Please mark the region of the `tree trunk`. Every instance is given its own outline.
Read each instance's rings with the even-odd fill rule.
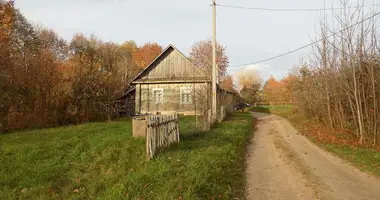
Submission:
[[[358,121],[357,119],[359,131],[359,140],[360,144],[362,144],[364,139],[363,126],[362,119],[361,106],[360,95],[358,95],[358,88],[357,84],[356,73],[355,66],[352,66],[353,77],[354,85],[354,93],[356,108],[357,115]]]
[[[374,65],[373,65],[369,68],[371,68],[371,79],[372,89],[373,103],[373,107],[371,111],[373,114],[373,143],[374,147],[376,145],[377,137],[377,109],[376,92],[375,82],[374,71]]]

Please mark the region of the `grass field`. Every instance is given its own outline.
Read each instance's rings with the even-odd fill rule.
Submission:
[[[0,199],[208,199],[212,198],[221,199],[243,198],[245,187],[244,157],[246,142],[252,130],[253,121],[249,113],[237,113],[208,132],[201,133],[193,130],[189,124],[193,122],[193,118],[182,118],[180,122],[181,143],[173,146],[159,154],[157,158],[148,162],[145,158],[145,143],[143,139],[134,139],[131,135],[131,120],[124,120],[107,123],[92,123],[74,126],[18,132],[0,135]]]
[[[288,116],[292,114],[293,114],[293,107],[294,106],[290,105],[282,106],[264,106],[252,107],[251,106],[250,111],[256,112],[269,113],[275,113],[277,115],[284,116]]]
[[[302,113],[294,111],[294,108],[290,106],[286,107],[255,107],[251,108],[252,111],[259,112],[270,113],[278,115],[288,119],[292,124],[296,128],[303,134],[315,143],[326,150],[331,152],[344,159],[347,160],[362,170],[372,173],[375,175],[380,177],[380,152],[374,148],[367,147],[363,146],[359,146],[350,144],[350,141],[356,141],[355,136],[351,135],[327,128],[315,121],[311,119],[307,119]],[[320,136],[317,140],[315,132],[318,132]],[[347,140],[338,140],[343,138]],[[338,141],[345,141],[344,143]]]

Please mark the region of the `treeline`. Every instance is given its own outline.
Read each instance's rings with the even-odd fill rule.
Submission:
[[[293,94],[292,96],[294,82],[296,79],[296,77],[292,75],[288,75],[290,76],[277,81],[274,77],[271,77],[262,84],[262,80],[256,70],[246,70],[237,74],[237,78],[239,83],[239,88],[240,94],[246,103],[252,104],[263,103],[273,105],[294,104],[295,100]]]
[[[322,22],[321,31],[323,40],[318,45],[314,46],[314,55],[310,62],[304,63],[293,73],[288,78],[288,84],[284,84],[297,105],[308,117],[317,119],[321,122],[331,127],[341,129],[350,129],[355,133],[360,143],[365,144],[377,145],[380,141],[380,55],[380,50],[378,41],[378,24],[375,17],[369,17],[374,13],[365,14],[363,9],[358,9],[351,12],[346,11],[341,14],[336,16],[335,24],[340,24],[338,30],[343,30],[329,37],[334,30],[329,30],[326,24]]]
[[[293,94],[292,96],[293,91],[294,81],[296,80],[295,76],[289,75],[289,76],[278,81],[274,77],[270,77],[265,83],[263,86],[262,91],[262,100],[270,104],[280,104],[278,105],[287,104],[293,104],[295,101]]]
[[[11,1],[0,1],[0,132],[10,129],[43,127],[47,127],[67,124],[109,119],[117,114],[117,99],[121,97],[125,88],[130,81],[135,76],[162,51],[162,47],[155,43],[148,43],[138,48],[134,41],[128,41],[122,44],[118,44],[110,42],[103,42],[94,36],[86,37],[82,34],[76,34],[68,43],[52,30],[31,25],[20,12],[16,9]]]

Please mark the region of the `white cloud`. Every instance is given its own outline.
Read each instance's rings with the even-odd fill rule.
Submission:
[[[267,79],[267,72],[270,72],[271,70],[271,66],[266,64],[257,64],[255,65],[249,65],[238,67],[241,69],[238,71],[230,72],[231,75],[234,81],[234,84],[238,84],[238,78],[239,74],[251,73],[252,75],[252,71],[258,72],[256,76],[261,77],[259,78],[263,80],[262,81]]]
[[[268,64],[249,64],[251,65],[247,65],[243,66],[243,71],[250,70],[256,70],[258,71],[271,69],[271,66]]]
[[[262,84],[272,76],[279,80],[288,75],[289,71],[288,69],[280,68],[276,68],[269,64],[257,64],[253,65],[248,65],[239,67],[239,70],[233,70],[229,69],[229,73],[232,77],[235,85],[239,85],[239,78],[238,78],[240,74],[249,74],[250,77],[251,75],[253,79],[259,79],[257,78],[258,76],[261,81],[259,82]],[[257,74],[255,76],[254,70]]]

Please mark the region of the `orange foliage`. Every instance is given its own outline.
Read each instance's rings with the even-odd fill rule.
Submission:
[[[264,85],[263,90],[264,100],[267,102],[294,102],[294,98],[292,94],[292,92],[293,84],[296,79],[295,77],[291,75],[279,81],[277,81],[274,77],[270,77]]]
[[[282,89],[283,95],[283,99],[287,102],[295,102],[295,94],[294,96],[293,91],[295,91],[295,84],[297,80],[297,77],[291,74],[285,78],[280,81],[280,85],[284,88]]]
[[[316,143],[323,144],[328,144],[341,145],[348,146],[352,148],[363,147],[369,148],[373,147],[374,148],[378,151],[380,151],[380,144],[375,147],[374,147],[368,144],[360,144],[357,137],[353,134],[353,132],[347,129],[339,129],[329,128],[322,124],[318,122],[314,121],[307,121],[303,126],[303,131],[300,133],[309,137],[314,138]]]
[[[281,102],[282,95],[281,92],[281,86],[279,82],[273,77],[270,77],[266,82],[264,85],[263,90],[264,100],[267,102]]]
[[[234,86],[233,83],[232,77],[229,75],[225,76],[221,81],[220,84],[222,88],[226,90],[231,91],[235,88],[232,87]]]
[[[133,59],[134,61],[140,69],[144,69],[149,64],[159,55],[160,55],[162,51],[162,47],[159,44],[155,43],[146,43],[146,44],[139,48],[135,54],[133,55]]]
[[[0,108],[0,132],[5,132],[12,129],[47,127],[73,123],[104,120],[119,115],[118,110],[120,104],[119,99],[122,95],[125,88],[131,79],[162,52],[162,48],[156,43],[148,43],[138,48],[133,41],[126,42],[121,45],[109,42],[105,43],[94,36],[86,37],[82,34],[75,35],[69,43],[52,30],[34,26],[19,12],[14,7],[14,2],[0,0]]]
[[[0,23],[2,26],[0,30],[1,30],[1,33],[3,33],[8,30],[10,30],[14,23],[15,13],[14,3],[13,1],[10,1],[6,2],[0,2]]]
[[[0,48],[3,49],[4,49],[2,46],[9,41],[11,32],[13,28],[15,20],[15,10],[13,1],[10,1],[6,2],[0,2]]]

